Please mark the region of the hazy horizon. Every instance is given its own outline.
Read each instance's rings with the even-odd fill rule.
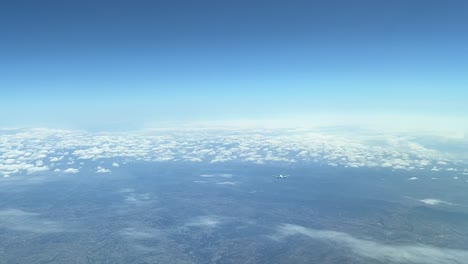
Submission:
[[[468,252],[468,1],[404,0],[251,1],[177,0],[49,0],[39,1],[1,1],[0,7],[0,264],[68,263],[85,264],[97,263],[252,264],[318,263],[323,264],[467,264]]]
[[[235,2],[201,1],[194,3],[183,1],[141,1],[134,3],[123,1],[51,1],[7,2],[1,4],[0,16],[2,39],[0,45],[1,69],[0,126],[33,126],[101,130],[109,129],[142,128],[153,123],[185,123],[236,120],[303,119],[325,115],[340,116],[357,120],[363,115],[407,117],[411,116],[440,119],[459,119],[465,121],[468,114],[467,101],[468,41],[466,11],[468,7],[464,1],[452,1],[444,3],[437,1],[297,1],[289,2],[239,1]],[[466,132],[466,122],[459,122]]]

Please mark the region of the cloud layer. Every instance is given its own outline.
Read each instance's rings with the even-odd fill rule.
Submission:
[[[297,129],[259,130],[151,130],[128,133],[91,133],[83,131],[76,131],[41,129],[31,129],[27,130],[13,130],[6,134],[0,134],[0,176],[8,177],[17,173],[30,174],[43,173],[53,171],[57,173],[79,173],[86,162],[97,161],[108,161],[108,163],[100,165],[94,170],[99,173],[112,173],[110,167],[116,170],[127,162],[138,161],[174,161],[215,163],[230,162],[244,162],[261,164],[268,163],[318,163],[334,167],[339,166],[352,168],[367,167],[388,168],[396,170],[424,170],[434,172],[447,172],[459,177],[468,175],[467,161],[462,157],[448,151],[440,151],[424,146],[411,136],[364,132],[349,133],[344,130],[301,130]],[[230,178],[229,174],[210,175],[206,174],[201,177],[211,177]]]

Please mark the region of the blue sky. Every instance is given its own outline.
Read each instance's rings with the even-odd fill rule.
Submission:
[[[373,1],[5,1],[0,4],[0,89],[0,126],[36,126],[98,128],[136,128],[148,123],[205,121],[214,120],[288,118],[327,113],[339,115],[371,113],[459,117],[468,117],[468,16],[468,2],[462,1]]]

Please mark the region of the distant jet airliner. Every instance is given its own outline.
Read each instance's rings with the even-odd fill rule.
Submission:
[[[291,175],[283,175],[281,174],[275,177],[278,179],[284,179],[290,176]]]

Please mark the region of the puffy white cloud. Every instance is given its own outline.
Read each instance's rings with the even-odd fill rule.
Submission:
[[[62,156],[58,157],[52,157],[48,160],[51,162],[54,162],[61,161],[64,157],[65,156]]]
[[[414,177],[410,177],[412,178],[407,179],[411,181],[417,180],[420,178]]]
[[[279,241],[284,238],[296,235],[302,235],[320,241],[333,243],[341,247],[349,250],[358,256],[384,263],[403,263],[426,264],[464,264],[468,258],[468,251],[444,248],[418,244],[412,245],[389,245],[365,239],[356,238],[346,233],[327,230],[319,230],[308,228],[302,226],[289,224],[284,224],[277,228],[277,233],[271,237]]]
[[[119,167],[120,165],[118,163],[114,162],[112,164],[113,167]]]
[[[79,172],[79,169],[73,168],[68,168],[62,171],[65,173],[70,174],[75,174]]]
[[[105,168],[100,166],[99,165],[96,169],[96,173],[109,173],[112,171],[110,170]]]

